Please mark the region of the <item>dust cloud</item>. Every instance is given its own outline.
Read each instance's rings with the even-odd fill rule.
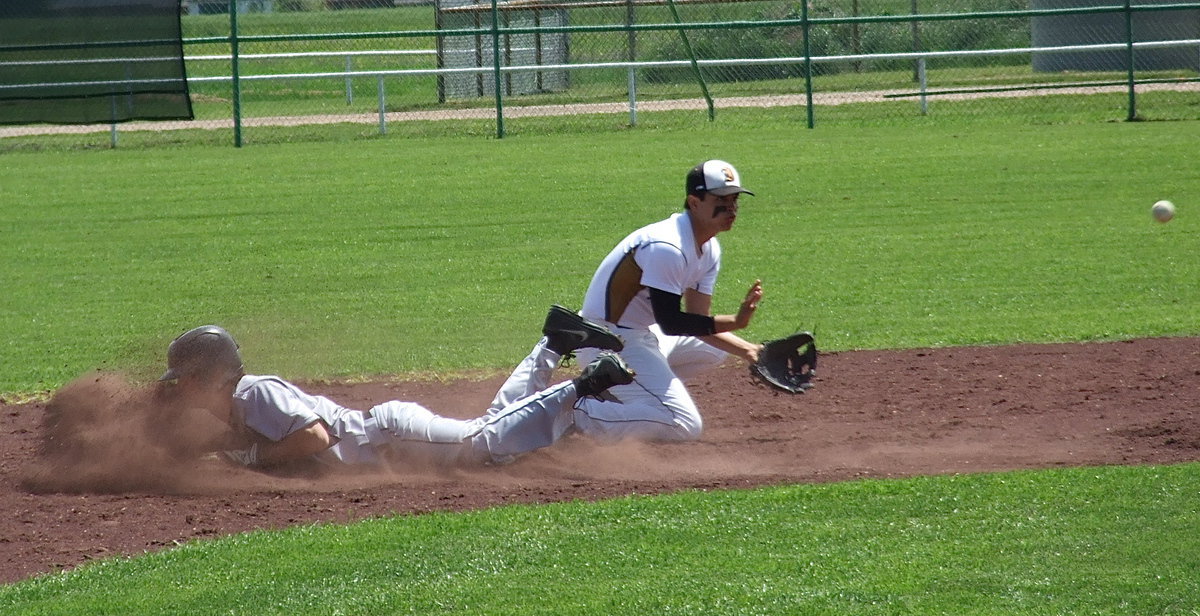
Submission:
[[[82,376],[60,389],[48,403],[43,416],[37,460],[27,468],[22,485],[33,493],[56,492],[117,493],[140,492],[171,493],[199,489],[203,482],[196,472],[202,453],[226,446],[231,432],[204,409],[181,408],[171,399],[166,382],[139,387],[118,374],[98,372]]]

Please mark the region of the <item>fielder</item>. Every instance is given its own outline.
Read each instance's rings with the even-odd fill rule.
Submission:
[[[506,381],[486,413],[472,420],[461,420],[438,416],[417,403],[398,401],[385,402],[365,411],[348,409],[327,398],[307,393],[277,376],[245,375],[238,344],[226,330],[214,325],[198,327],[179,336],[168,346],[164,389],[176,404],[205,409],[230,426],[248,447],[220,452],[225,459],[250,467],[267,467],[309,459],[330,464],[381,467],[398,461],[431,466],[476,465],[506,463],[524,453],[550,445],[570,427],[574,405],[587,396],[602,396],[612,385],[630,382],[634,376],[616,354],[600,353],[575,379],[548,386],[550,374],[563,356],[584,347],[616,352],[623,344],[612,333],[559,306],[553,306],[543,328],[544,337]]]
[[[711,316],[711,302],[723,254],[716,235],[731,230],[738,215],[740,194],[754,195],[742,186],[739,172],[723,160],[707,160],[687,172],[684,211],[630,233],[602,261],[588,286],[581,314],[620,335],[625,347],[619,354],[637,375],[634,382],[613,387],[610,393],[623,403],[594,399],[580,400],[573,421],[578,430],[603,442],[628,438],[683,441],[699,439],[703,426],[701,415],[682,381],[721,364],[730,353],[757,367],[764,345],[745,340],[732,332],[748,327],[764,292],[758,279],[749,288],[736,314]],[[577,354],[582,363],[599,357],[593,349],[584,349]],[[809,371],[812,365],[795,364],[795,369]],[[794,377],[807,383],[808,374]]]

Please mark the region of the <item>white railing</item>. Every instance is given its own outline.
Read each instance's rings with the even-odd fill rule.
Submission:
[[[412,56],[437,56],[437,50],[362,50],[358,51],[322,52],[265,53],[255,54],[239,54],[237,59],[277,59],[318,58],[327,57],[344,59],[345,73],[353,72],[353,62],[355,58],[363,57]],[[233,55],[198,55],[185,57],[185,61],[233,61]],[[351,77],[345,77],[345,95],[347,104],[353,104],[354,97],[352,81]]]
[[[352,80],[356,78],[375,78],[377,82],[377,105],[380,133],[386,133],[386,100],[384,79],[391,77],[493,73],[493,67],[473,67],[375,70],[353,70],[352,59],[365,56],[401,56],[436,55],[434,50],[366,50],[358,51],[303,52],[264,54],[239,54],[239,59],[281,59],[309,57],[344,57],[346,69],[339,71],[239,75],[239,80],[249,82],[260,81],[334,78],[345,80],[347,104],[353,102]],[[1044,53],[1118,51],[1129,49],[1126,43],[1030,47],[978,50],[905,52],[880,54],[859,54],[809,57],[797,56],[765,58],[696,60],[697,65],[707,67],[727,67],[744,66],[889,60],[913,60],[917,62],[919,82],[917,95],[922,113],[926,111],[927,97],[936,94],[928,91],[925,64],[929,59],[974,57]],[[628,110],[631,124],[636,124],[637,105],[636,70],[646,68],[691,67],[689,59],[663,61],[628,61],[566,64],[504,65],[499,67],[500,72],[507,74],[532,71],[622,69],[628,72]],[[172,82],[177,80],[122,80],[16,84],[0,85],[0,91],[25,88],[115,86]],[[1133,42],[1132,47],[1136,50],[1188,47],[1196,47],[1200,55],[1200,38],[1168,41]],[[154,58],[113,58],[72,61],[80,63],[150,61]],[[189,77],[190,83],[232,82],[232,76]],[[187,61],[233,61],[230,55],[186,56]],[[4,66],[37,64],[41,61],[0,63]]]
[[[1071,46],[1053,46],[953,51],[934,51],[824,56],[813,56],[807,60],[815,64],[877,60],[913,60],[918,63],[919,103],[922,114],[927,110],[928,87],[925,64],[928,59],[979,57],[1038,53],[1120,51],[1128,48],[1127,43],[1113,43]],[[426,75],[470,74],[485,74],[493,72],[493,67],[461,67],[463,68],[403,69],[372,71],[245,75],[239,77],[244,81],[255,81],[281,79],[346,78],[348,89],[351,78],[377,78],[378,110],[381,134],[386,132],[386,101],[384,97],[383,78],[390,77]],[[688,60],[666,61],[629,61],[590,63],[501,66],[500,73],[563,70],[625,69],[628,74],[628,110],[631,125],[636,125],[637,106],[636,70],[645,68],[676,67],[690,68],[691,64]],[[787,64],[803,64],[807,59],[800,56],[769,58],[696,60],[700,67],[726,67]],[[1140,50],[1185,47],[1197,47],[1198,59],[1200,63],[1200,38],[1168,41],[1134,42],[1133,49]],[[231,81],[230,76],[192,78],[196,82]]]

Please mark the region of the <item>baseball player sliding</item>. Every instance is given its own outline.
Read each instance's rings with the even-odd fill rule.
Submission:
[[[804,332],[758,345],[732,333],[748,326],[763,296],[761,280],[751,284],[736,314],[711,315],[711,303],[722,255],[717,235],[734,227],[741,194],[754,194],[742,186],[738,172],[727,162],[709,159],[687,172],[684,211],[630,233],[603,259],[588,288],[581,315],[553,305],[545,320],[542,337],[508,378],[485,413],[472,420],[446,419],[413,402],[389,401],[364,411],[345,408],[324,397],[311,395],[279,377],[245,375],[237,344],[225,329],[211,325],[193,329],[176,338],[168,348],[168,369],[161,379],[173,383],[171,392],[180,404],[207,409],[243,436],[248,447],[220,452],[225,458],[251,467],[270,466],[303,459],[354,465],[379,465],[402,458],[440,466],[505,463],[526,452],[548,446],[575,430],[603,442],[632,438],[646,440],[698,440],[703,428],[702,417],[682,381],[718,365],[731,353],[751,364],[751,373],[781,392],[802,393],[810,387],[817,358],[812,335]],[[577,378],[550,385],[551,374],[563,357],[573,353],[586,365]]]
[[[692,440],[700,438],[703,426],[702,417],[682,381],[721,363],[730,353],[755,365],[763,345],[746,341],[732,332],[748,327],[763,295],[761,280],[750,285],[736,315],[711,315],[711,303],[722,257],[717,235],[732,228],[737,218],[741,194],[754,195],[742,185],[738,170],[723,160],[709,160],[692,168],[686,175],[686,194],[683,211],[630,233],[602,260],[585,294],[582,315],[619,334],[625,345],[620,354],[637,376],[634,382],[613,387],[611,393],[623,403],[592,399],[579,401],[574,422],[579,431],[603,441],[630,438],[661,440]],[[598,355],[590,348],[577,353],[582,362],[595,360]]]
[[[610,352],[622,349],[622,342],[607,330],[557,305],[550,310],[543,327],[544,337],[508,378],[485,413],[475,419],[463,420],[441,417],[415,402],[387,401],[365,411],[348,409],[327,398],[306,393],[297,386],[276,376],[258,376],[245,374],[238,344],[227,331],[216,325],[200,326],[177,337],[168,346],[164,390],[182,408],[204,408],[230,426],[246,447],[219,452],[226,459],[249,467],[267,467],[308,459],[334,464],[377,466],[402,461],[439,466],[505,463],[522,454],[551,444],[571,426],[573,406],[584,397],[599,396],[616,384],[629,383],[634,377],[620,357]],[[574,378],[550,386],[549,377],[563,356],[586,346],[600,353]]]

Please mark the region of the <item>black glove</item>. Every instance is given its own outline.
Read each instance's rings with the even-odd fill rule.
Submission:
[[[787,337],[765,342],[759,353],[757,362],[750,366],[751,374],[772,387],[793,394],[801,394],[815,385],[810,381],[815,377],[815,370],[817,362],[817,352],[813,335],[808,332],[800,332]]]

